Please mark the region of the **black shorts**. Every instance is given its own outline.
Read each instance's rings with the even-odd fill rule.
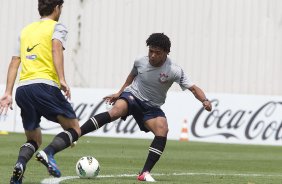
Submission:
[[[70,119],[75,119],[76,115],[70,103],[66,99],[59,88],[47,84],[39,83],[35,83],[37,84],[32,84],[18,87],[16,91],[16,97],[15,97],[17,104],[21,110],[21,114],[24,130],[33,130],[39,127],[40,120],[42,116],[49,120],[54,122],[58,122],[57,118],[58,114]]]
[[[128,106],[128,114],[125,116],[120,118],[123,120],[126,120],[127,116],[132,115],[136,121],[141,131],[148,132],[150,131],[144,126],[144,123],[148,120],[158,117],[164,117],[166,118],[165,114],[161,109],[157,107],[153,107],[148,105],[147,104],[136,97],[131,93],[129,92],[124,92],[120,95],[119,99],[123,99],[127,102]]]

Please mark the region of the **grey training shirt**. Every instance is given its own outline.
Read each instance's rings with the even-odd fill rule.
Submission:
[[[133,68],[131,74],[136,76],[132,84],[125,88],[124,92],[130,92],[139,99],[146,102],[149,106],[159,107],[165,103],[166,96],[168,90],[174,82],[178,83],[183,90],[184,90],[194,85],[188,78],[184,72],[181,67],[171,62],[170,58],[167,57],[166,61],[163,65],[159,67],[155,67],[150,64],[148,56],[146,56],[135,60]]]

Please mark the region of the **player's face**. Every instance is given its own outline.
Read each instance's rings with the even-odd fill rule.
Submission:
[[[155,67],[158,67],[162,65],[165,61],[167,57],[167,52],[166,52],[162,49],[158,47],[149,46],[149,51],[148,55],[150,64]]]

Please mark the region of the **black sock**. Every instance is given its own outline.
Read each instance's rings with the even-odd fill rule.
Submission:
[[[81,127],[81,136],[82,136],[88,133],[98,129],[104,125],[110,122],[111,122],[111,118],[108,112],[103,112],[105,113],[101,113],[94,116],[85,122]]]
[[[166,144],[167,139],[166,137],[156,136],[152,142],[150,147],[149,148],[149,153],[143,169],[141,173],[146,172],[144,171],[149,171],[149,173],[159,159],[162,154]]]
[[[26,163],[32,158],[33,154],[37,151],[38,147],[37,143],[35,141],[31,140],[28,141],[20,147],[18,158],[17,162],[19,162],[23,164],[25,168]]]
[[[74,129],[70,128],[71,129],[67,129],[67,130],[56,135],[53,140],[44,150],[45,153],[53,155],[60,151],[61,151],[70,146],[74,141],[78,140],[78,134]]]

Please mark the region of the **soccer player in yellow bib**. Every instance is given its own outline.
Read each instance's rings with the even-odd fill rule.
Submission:
[[[38,10],[41,17],[39,21],[29,24],[21,31],[18,43],[18,48],[11,61],[9,66],[7,78],[6,89],[4,95],[0,100],[0,114],[7,113],[8,108],[12,108],[12,93],[19,66],[21,66],[19,86],[16,91],[15,99],[21,110],[22,121],[26,137],[26,142],[20,148],[18,158],[16,162],[10,182],[10,184],[18,184],[22,183],[23,176],[27,163],[38,149],[42,142],[42,136],[40,126],[40,119],[42,116],[51,121],[59,123],[62,127],[64,131],[55,136],[53,140],[44,150],[40,151],[36,154],[36,159],[46,167],[50,175],[56,177],[60,177],[61,173],[54,158],[54,155],[68,147],[80,137],[80,129],[76,115],[73,109],[67,99],[71,97],[70,89],[65,80],[64,71],[63,51],[65,46],[67,31],[65,27],[58,22],[62,9],[64,0],[38,0]],[[65,96],[61,93],[61,89],[65,92]]]

